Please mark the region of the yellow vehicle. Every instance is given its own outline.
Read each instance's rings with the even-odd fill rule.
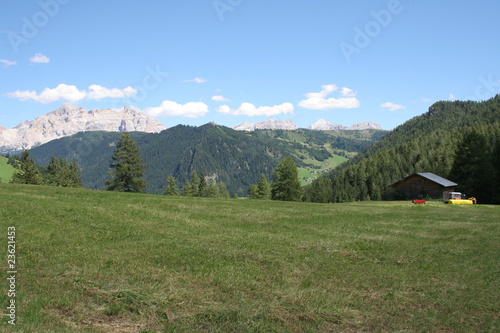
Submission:
[[[445,203],[454,204],[476,204],[477,202],[476,198],[473,197],[467,198],[465,194],[463,194],[460,192],[450,192],[449,191],[448,196],[445,200]]]

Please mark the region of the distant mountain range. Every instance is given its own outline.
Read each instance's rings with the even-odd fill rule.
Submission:
[[[66,137],[81,132],[101,131],[112,132],[132,132],[159,133],[167,128],[159,121],[134,108],[126,106],[120,110],[104,109],[96,109],[88,110],[82,107],[75,106],[66,103],[57,109],[30,121],[26,121],[11,129],[6,129],[0,125],[0,153],[12,152],[32,148],[59,138]],[[277,120],[267,119],[262,122],[256,124],[245,122],[235,127],[234,130],[245,131],[264,130],[268,129],[275,130],[295,130],[299,127],[291,120]],[[322,119],[308,128],[314,130],[326,130],[353,129],[357,130],[372,129],[382,129],[380,125],[370,122],[356,124],[349,127],[341,125],[335,125]]]
[[[53,140],[72,135],[80,132],[97,131],[122,132],[125,131],[137,131],[151,133],[159,132],[167,128],[161,122],[151,117],[136,109],[126,106],[120,110],[105,109],[97,110],[99,109],[87,110],[82,107],[74,106],[70,104],[64,104],[55,110],[39,117],[31,121],[26,121],[11,129],[0,128],[0,152],[15,151],[27,149],[49,142]]]
[[[340,124],[334,124],[327,121],[322,118],[315,123],[309,126],[308,129],[315,130],[343,130],[341,129],[348,130],[360,130],[373,129],[382,130],[381,125],[373,122],[367,122],[357,123],[349,127],[344,126]]]
[[[232,128],[241,131],[252,131],[262,129],[272,129],[291,130],[295,130],[299,128],[292,120],[283,120],[285,121],[267,119],[262,122],[256,124],[249,122],[244,122]],[[309,126],[308,129],[315,130],[356,130],[375,129],[382,130],[381,125],[372,122],[368,122],[358,123],[353,125],[349,127],[339,124],[334,124],[323,119],[320,119],[315,123]]]

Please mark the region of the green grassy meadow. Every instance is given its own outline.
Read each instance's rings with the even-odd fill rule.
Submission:
[[[12,177],[15,171],[15,168],[7,163],[8,159],[2,156],[0,156],[0,179],[2,183],[8,183]]]
[[[2,290],[7,290],[7,227],[16,226],[16,327],[7,323],[8,317],[3,315],[0,324],[1,332],[336,332],[498,332],[500,328],[499,313],[500,207],[483,205],[467,206],[449,206],[439,202],[415,206],[408,202],[368,202],[341,204],[323,204],[171,197],[131,194],[40,186],[0,184],[2,270]],[[10,300],[6,292],[1,292],[0,303],[5,314]]]
[[[336,155],[334,153],[332,157],[323,161],[319,161],[311,158],[304,159],[305,162],[316,166],[316,168],[306,167],[297,167],[298,172],[298,176],[300,181],[303,186],[311,183],[306,181],[305,182],[304,178],[310,178],[315,179],[319,177],[322,173],[322,169],[328,169],[332,170],[333,169],[342,163],[348,160],[348,159],[342,156]],[[316,173],[312,175],[311,171],[315,171]]]

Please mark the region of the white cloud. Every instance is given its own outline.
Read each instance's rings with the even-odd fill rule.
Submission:
[[[32,100],[36,102],[44,104],[54,102],[60,100],[65,100],[73,103],[84,99],[99,100],[106,97],[113,98],[120,98],[126,96],[131,96],[136,94],[137,90],[131,87],[127,87],[123,89],[118,89],[116,88],[110,89],[97,85],[92,85],[88,87],[90,91],[80,90],[74,85],[59,84],[56,88],[46,88],[39,94],[35,91],[15,91],[6,93],[5,96],[18,99],[22,101]]]
[[[204,115],[209,112],[208,107],[205,103],[201,102],[189,102],[185,104],[180,104],[173,101],[164,100],[160,106],[156,107],[148,108],[145,110],[149,115],[157,117],[162,116],[180,116],[190,118],[196,118]]]
[[[229,101],[229,99],[227,99],[224,97],[220,95],[216,95],[212,97],[212,100],[217,101]]]
[[[455,95],[451,93],[448,99],[451,101],[456,100],[457,99]]]
[[[6,68],[10,66],[18,64],[15,62],[17,61],[11,61],[4,59],[0,59],[0,63],[3,63],[4,64],[4,68]]]
[[[136,89],[129,86],[123,89],[114,88],[110,89],[96,84],[88,86],[90,91],[86,94],[88,99],[99,100],[105,98],[120,98],[133,96],[137,93]]]
[[[429,98],[422,98],[422,102],[423,102],[427,103],[431,101],[431,99]]]
[[[399,110],[404,109],[407,107],[402,105],[401,105],[390,102],[387,102],[380,105],[381,107],[390,111],[395,111]]]
[[[343,97],[355,97],[356,94],[350,89],[346,87],[342,87],[341,89],[341,93]]]
[[[241,104],[239,108],[235,110],[230,109],[229,105],[222,105],[218,110],[219,113],[230,115],[236,115],[259,116],[273,116],[281,114],[293,114],[294,106],[290,103],[284,103],[280,105],[272,106],[265,106],[257,107],[250,103],[244,103]]]
[[[308,98],[307,99],[300,101],[298,105],[301,107],[308,109],[321,110],[335,109],[338,108],[340,109],[357,108],[360,106],[359,100],[355,98],[356,93],[350,89],[346,87],[342,87],[340,93],[342,97],[336,98],[327,98],[327,96],[334,92],[338,90],[337,86],[333,84],[328,85],[322,85],[323,90],[319,92],[315,93],[309,93],[304,95]]]
[[[196,78],[182,81],[185,82],[190,82],[199,83],[203,83],[207,82],[207,80],[202,78],[196,77]]]
[[[35,56],[31,57],[30,60],[33,63],[48,63],[50,62],[50,58],[40,53],[36,53]]]

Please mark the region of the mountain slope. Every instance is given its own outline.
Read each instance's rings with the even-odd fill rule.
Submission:
[[[308,192],[308,200],[322,202],[341,202],[359,200],[376,200],[393,198],[389,185],[415,172],[432,172],[446,178],[450,175],[454,165],[456,153],[463,145],[464,136],[472,131],[480,132],[485,138],[487,145],[475,148],[484,150],[493,156],[496,143],[500,137],[500,94],[496,97],[484,102],[461,101],[449,102],[439,102],[432,105],[427,113],[409,120],[363,152],[341,166],[319,182],[312,185]],[[491,175],[491,183],[498,181],[495,175]],[[485,193],[468,193],[475,196],[480,197]],[[496,170],[500,170],[500,166],[496,166]]]
[[[23,149],[27,149],[63,137],[69,136],[84,131],[114,131],[121,132],[126,131],[159,132],[165,129],[162,123],[136,109],[126,106],[120,110],[103,109],[101,110],[89,110],[69,104],[64,104],[55,110],[39,117],[31,121],[26,121],[11,129],[0,129],[0,152],[15,151]]]
[[[253,132],[242,132],[211,123],[198,127],[180,125],[158,133],[147,133],[131,132],[132,136],[138,145],[147,168],[146,172],[147,192],[152,193],[162,193],[167,176],[173,175],[181,185],[186,181],[193,170],[203,173],[207,176],[213,176],[219,181],[223,181],[231,192],[245,195],[249,185],[257,182],[261,172],[270,180],[274,168],[280,159],[286,156],[292,156],[299,167],[319,170],[323,160],[333,157],[335,153],[351,156],[364,149],[386,132],[380,131],[363,132],[351,131],[347,134],[335,131],[331,133],[301,129],[295,131],[275,130],[261,130]],[[69,159],[76,159],[82,170],[82,176],[85,187],[96,189],[103,189],[115,143],[119,140],[120,133],[102,132],[87,132],[56,140],[32,149],[31,155],[39,165],[47,165],[53,156]]]

